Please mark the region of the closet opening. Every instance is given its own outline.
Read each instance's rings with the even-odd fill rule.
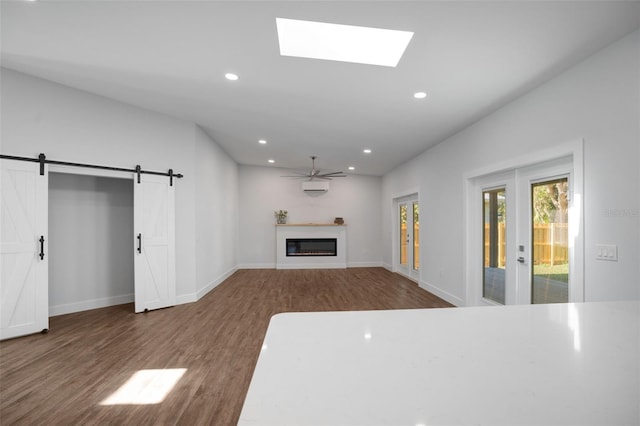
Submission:
[[[49,203],[48,225],[49,233],[49,316],[53,316],[127,303],[134,302],[134,247],[133,243],[134,227],[134,196],[132,179],[65,173],[50,172],[48,193]]]

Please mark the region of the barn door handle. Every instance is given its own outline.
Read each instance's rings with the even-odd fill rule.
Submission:
[[[142,251],[142,235],[140,232],[137,237],[138,241],[138,246],[137,250],[141,255]]]
[[[39,240],[40,244],[40,251],[39,255],[41,260],[45,259],[44,258],[44,243],[45,241],[44,236],[41,236]]]

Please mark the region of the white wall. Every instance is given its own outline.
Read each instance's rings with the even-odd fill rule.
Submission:
[[[381,178],[376,177],[353,175],[343,178],[337,178],[330,181],[330,189],[327,193],[310,195],[302,191],[300,179],[283,178],[282,175],[289,175],[292,171],[269,167],[239,166],[239,220],[241,225],[239,229],[239,266],[246,268],[258,267],[271,268],[275,266],[276,256],[276,239],[274,211],[282,209],[289,212],[288,223],[333,223],[334,217],[343,217],[347,226],[347,263],[349,267],[368,266],[380,266],[382,253],[380,233],[381,224],[380,215]]]
[[[228,269],[228,264],[202,265],[220,254],[203,252],[196,255],[196,230],[205,230],[210,234],[220,235],[227,231],[227,224],[197,222],[205,219],[207,205],[216,204],[210,201],[218,196],[225,197],[238,179],[232,174],[222,181],[218,180],[197,184],[198,175],[202,176],[209,162],[213,168],[222,166],[233,169],[235,165],[195,124],[146,110],[2,68],[0,74],[2,91],[0,92],[2,125],[0,150],[2,154],[32,157],[43,151],[48,159],[132,168],[139,163],[144,169],[165,171],[171,168],[177,173],[183,173],[185,177],[176,181],[176,271],[178,304],[197,300],[198,292],[204,289],[204,283],[212,283]],[[201,206],[198,195],[209,201]],[[196,272],[199,266],[201,277],[196,280]],[[196,194],[196,185],[203,194]],[[237,208],[232,201],[229,208]],[[230,251],[235,254],[235,246]]]
[[[290,211],[290,222],[331,222],[335,216],[343,216],[348,226],[348,262],[349,266],[391,265],[391,200],[395,196],[419,189],[421,205],[421,285],[427,286],[454,303],[463,304],[465,291],[463,256],[464,248],[463,173],[582,137],[585,141],[585,295],[587,300],[631,299],[640,297],[640,214],[640,142],[640,34],[636,32],[589,59],[381,178],[352,175],[332,181],[329,193],[314,197],[300,191],[300,181],[280,178],[287,171],[266,167],[238,166],[194,124],[4,69],[1,70],[1,153],[11,155],[34,156],[43,151],[49,158],[130,167],[140,164],[145,168],[163,170],[171,168],[186,175],[177,182],[176,211],[177,292],[179,302],[193,301],[213,287],[236,267],[273,267],[275,260],[274,210],[283,209]],[[618,244],[619,262],[594,261],[594,248],[597,243]]]
[[[49,267],[49,315],[56,315],[124,303],[132,302],[134,290],[134,248],[132,244],[133,226],[133,181],[126,179],[118,179],[70,174],[49,173],[49,226],[48,245]]]
[[[200,128],[196,127],[196,260],[197,266],[196,275],[198,296],[200,297],[215,287],[236,270],[237,262],[237,256],[236,252],[238,231],[238,167]]]
[[[391,197],[409,187],[419,187],[421,199],[421,285],[431,289],[456,304],[464,304],[465,288],[463,256],[464,246],[463,175],[468,172],[559,144],[583,138],[585,142],[585,194],[585,300],[590,301],[640,298],[640,213],[640,161],[640,33],[636,31],[554,79],[471,126],[385,176],[383,180],[383,237],[385,242],[391,241]],[[618,244],[619,262],[606,262],[594,260],[597,243]],[[391,243],[386,243],[383,258],[384,264],[391,264]]]

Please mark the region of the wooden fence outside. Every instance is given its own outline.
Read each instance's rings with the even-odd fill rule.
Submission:
[[[550,223],[548,224],[534,224],[533,231],[533,244],[534,264],[538,264],[555,265],[568,263],[568,223]],[[504,267],[506,260],[506,236],[505,223],[498,223],[498,267]],[[485,224],[484,235],[484,264],[486,268],[490,263],[489,256],[489,243],[490,239],[489,228],[489,224]]]

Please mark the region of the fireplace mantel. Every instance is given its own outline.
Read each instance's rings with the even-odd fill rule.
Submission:
[[[347,267],[346,248],[346,225],[306,223],[307,224],[276,224],[276,269],[343,269]],[[334,238],[337,240],[336,245],[336,256],[287,256],[287,247],[286,240],[289,239],[301,239]]]

